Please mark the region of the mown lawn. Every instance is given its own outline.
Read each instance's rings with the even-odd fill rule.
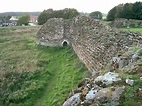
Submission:
[[[118,28],[121,30],[128,30],[136,32],[142,33],[142,28],[133,28],[129,27],[131,28]]]
[[[35,40],[36,34],[39,28],[40,27],[4,27],[0,28],[0,106],[60,106],[68,95],[71,90],[76,88],[78,83],[85,77],[90,75],[89,74],[89,73],[85,67],[80,61],[70,46],[64,48],[62,47],[53,47],[55,48],[49,47],[39,46],[35,44]]]

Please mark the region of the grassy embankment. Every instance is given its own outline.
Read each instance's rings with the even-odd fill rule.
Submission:
[[[122,99],[123,102],[120,102],[120,106],[122,105],[123,106],[141,106],[142,100],[141,96],[139,95],[138,94],[139,88],[141,88],[142,86],[142,79],[141,81],[140,76],[142,76],[142,73],[140,72],[136,74],[137,73],[130,75],[129,76],[128,72],[133,69],[128,69],[131,67],[127,67],[127,68],[123,70],[121,74],[122,74],[122,79],[127,79],[125,78],[133,79],[134,81],[134,85],[132,86],[128,86],[127,84],[126,89],[124,93],[124,94],[121,99]],[[139,54],[138,52],[140,59],[139,62],[140,60],[139,65],[140,65],[138,70],[136,71],[141,71],[140,66],[141,68],[142,62],[142,49],[137,47],[132,47],[134,48],[130,51],[127,52],[130,52],[132,54],[138,53],[136,52],[139,51]],[[142,28],[118,28],[121,30],[127,30],[140,33],[142,34]],[[137,104],[140,103],[139,105]]]
[[[142,28],[133,28],[129,27],[131,28],[118,28],[121,30],[127,30],[137,32],[142,33]]]
[[[53,48],[49,47],[37,46],[35,43],[35,37],[36,33],[39,28],[37,27],[3,27],[1,28],[0,29],[0,106],[56,106],[60,106],[68,95],[70,91],[71,90],[76,88],[78,83],[86,76],[89,74],[87,70],[83,64],[81,63],[76,55],[73,51],[71,47],[61,48],[62,47],[57,47]]]

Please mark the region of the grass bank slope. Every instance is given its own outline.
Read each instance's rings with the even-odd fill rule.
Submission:
[[[35,43],[35,36],[39,28],[40,27],[2,27],[4,28],[0,28],[0,106],[60,106],[68,95],[71,90],[76,88],[78,83],[85,77],[89,74],[87,70],[83,64],[80,61],[74,52],[71,47],[64,47],[66,48],[57,47],[53,48],[49,47],[37,46]]]
[[[137,32],[142,34],[142,28],[133,28],[129,27],[131,28],[118,28],[121,30],[126,30],[130,31]]]

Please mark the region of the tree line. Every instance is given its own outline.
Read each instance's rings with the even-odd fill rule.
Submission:
[[[1,18],[3,16],[22,16],[26,14],[34,16],[40,16],[38,15],[42,12],[3,12],[5,13],[0,13]]]
[[[38,17],[38,24],[41,25],[45,23],[48,19],[53,18],[58,18],[71,19],[76,16],[79,15],[79,12],[75,9],[66,8],[62,10],[57,10],[49,9],[45,10],[42,12],[41,13]]]
[[[39,25],[43,25],[48,19],[53,18],[59,18],[68,19],[72,19],[73,17],[77,17],[75,16],[81,15],[81,13],[79,13],[76,9],[72,8],[73,9],[69,8],[66,8],[62,10],[57,10],[49,9],[45,10],[42,12],[41,13],[38,17],[38,23]],[[89,14],[90,13],[86,14],[93,18],[102,19],[102,13],[99,11],[96,11],[92,12]],[[83,16],[84,14],[82,12]]]
[[[119,18],[132,19],[142,20],[142,2],[134,2],[136,3],[132,3],[120,4],[119,5],[114,7],[108,12],[107,19],[108,21],[112,21],[116,18]]]
[[[7,16],[0,16],[0,20],[8,20],[12,17],[9,15]]]

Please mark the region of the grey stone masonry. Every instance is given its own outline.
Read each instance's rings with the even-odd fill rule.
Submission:
[[[39,44],[47,46],[63,46],[69,44],[71,44],[75,52],[79,58],[85,65],[88,69],[91,72],[97,75],[98,75],[105,65],[107,65],[109,60],[111,60],[119,51],[124,52],[128,50],[128,48],[137,45],[141,45],[142,43],[142,35],[134,32],[118,30],[109,26],[105,24],[101,21],[95,20],[85,16],[80,16],[76,17],[72,20],[65,20],[61,18],[57,18],[49,19],[41,28],[38,32],[37,34],[36,43]]]

